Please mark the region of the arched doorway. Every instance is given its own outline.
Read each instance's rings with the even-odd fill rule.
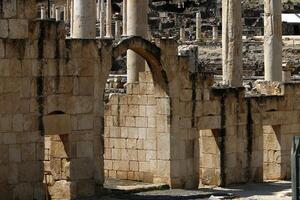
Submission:
[[[152,43],[140,37],[130,37],[123,40],[113,48],[112,52],[113,60],[125,54],[128,49],[132,50],[144,58],[148,64],[150,70],[140,74],[140,79],[138,83],[127,83],[127,94],[116,94],[111,96],[108,104],[105,105],[104,124],[104,168],[106,177],[147,182],[165,183],[170,184],[169,179],[170,173],[168,168],[170,160],[170,140],[169,136],[162,133],[168,132],[170,113],[170,101],[168,95],[168,80],[166,74],[160,61],[161,52],[159,47]],[[164,150],[164,154],[160,153]]]

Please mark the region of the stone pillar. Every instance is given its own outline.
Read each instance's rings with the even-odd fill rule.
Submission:
[[[264,0],[264,10],[265,14],[264,19],[264,58],[265,76],[265,80],[270,81],[282,81],[282,74],[281,76],[282,68],[282,21],[281,16],[282,4],[280,0]]]
[[[222,55],[223,79],[223,83],[232,87],[242,87],[242,31],[241,16],[242,18],[241,11],[241,0],[223,0],[222,3],[222,27]]]
[[[60,21],[60,7],[56,7],[55,10],[55,19],[56,21]]]
[[[45,7],[43,6],[41,6],[40,12],[41,14],[40,15],[41,19],[46,19]]]
[[[68,0],[66,1],[66,5],[65,9],[66,7],[64,15],[65,16],[65,20],[67,23],[70,19],[70,0]]]
[[[180,41],[185,41],[186,39],[186,37],[185,28],[180,28]]]
[[[219,38],[218,33],[218,26],[214,25],[212,28],[212,40],[214,41],[218,41],[218,36]]]
[[[101,15],[101,4],[100,0],[98,0],[97,3],[97,21],[100,21]]]
[[[127,35],[130,36],[141,36],[145,38],[147,38],[148,34],[148,0],[130,0],[128,1],[127,2]],[[130,83],[136,82],[138,81],[139,73],[145,71],[145,63],[144,59],[132,51],[130,49],[127,53],[127,82]]]
[[[200,12],[196,14],[196,40],[200,40],[201,38],[201,25],[202,27],[201,20],[201,13]]]
[[[100,13],[99,26],[100,38],[104,38],[105,34],[105,5],[104,0],[99,0],[100,2]]]
[[[115,40],[119,40],[121,37],[121,21],[117,20],[115,22]]]
[[[112,38],[112,4],[111,0],[107,0],[106,9],[106,37],[108,38]]]
[[[123,17],[122,15],[123,19],[123,28],[122,35],[125,36],[127,35],[127,0],[123,0]]]
[[[55,4],[52,4],[51,9],[51,16],[50,14],[51,17],[49,18],[54,19],[55,17]]]
[[[96,4],[95,0],[73,0],[73,19],[72,26],[73,24],[72,31],[72,38],[85,39],[94,39],[96,36],[96,26],[95,28],[96,20]]]

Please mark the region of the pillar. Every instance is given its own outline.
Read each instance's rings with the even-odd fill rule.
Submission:
[[[282,73],[281,75],[282,69],[282,21],[281,16],[282,4],[280,0],[264,0],[264,38],[264,58],[265,76],[265,80],[270,81],[282,81]]]
[[[99,0],[100,2],[100,13],[99,26],[100,38],[103,38],[105,35],[105,5],[104,0]]]
[[[123,17],[122,15],[123,21],[123,28],[122,35],[125,36],[127,35],[127,0],[123,0]]]
[[[213,41],[218,41],[218,36],[219,38],[218,33],[218,26],[214,25],[212,28],[212,36],[213,40],[212,38]]]
[[[41,15],[41,19],[46,19],[45,7],[43,6],[42,5],[40,9],[42,9],[40,11]]]
[[[196,40],[200,40],[201,38],[201,13],[200,12],[196,14]]]
[[[111,0],[107,0],[106,9],[106,37],[108,38],[112,38],[112,5]]]
[[[72,33],[72,38],[85,39],[94,39],[96,36],[96,26],[95,28],[96,20],[96,11],[95,6],[96,8],[96,2],[93,0],[73,0],[73,19],[72,26],[73,24]]]
[[[65,9],[66,7],[64,15],[65,16],[65,20],[67,23],[70,19],[70,0],[68,0],[66,1],[66,5]]]
[[[130,0],[128,1],[127,2],[127,35],[130,36],[141,36],[145,38],[147,38],[148,32],[148,0]],[[135,53],[133,51],[129,50],[127,53],[127,82],[130,83],[136,82],[138,81],[139,73],[145,71],[145,60]]]
[[[60,21],[60,9],[61,8],[57,7],[55,9],[55,17],[56,21]]]
[[[117,20],[115,22],[115,40],[119,40],[121,37],[121,21]]]
[[[98,0],[97,3],[97,21],[100,21],[101,16],[100,18],[101,14],[101,2],[100,1],[102,0]]]
[[[51,18],[50,16],[51,19],[55,19],[55,4],[52,4],[51,9]]]
[[[223,78],[223,84],[233,87],[242,87],[242,31],[241,16],[242,18],[241,11],[241,0],[223,0],[222,3],[222,27],[222,56]]]
[[[186,34],[185,36],[186,32],[185,34],[185,28],[180,28],[180,41],[185,41],[186,39]]]

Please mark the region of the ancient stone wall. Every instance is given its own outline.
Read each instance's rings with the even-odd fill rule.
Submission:
[[[105,143],[104,142],[105,152],[104,156],[105,160],[105,175],[112,178],[125,179],[149,182],[153,182],[153,180],[155,165],[157,158],[157,141],[156,128],[157,120],[156,116],[157,100],[154,95],[154,87],[151,72],[145,72],[140,74],[139,83],[133,83],[127,84],[127,93],[122,95],[116,94],[112,94],[107,105],[105,107],[105,127],[104,131]]]
[[[95,194],[97,189],[101,189],[103,182],[103,142],[101,135],[103,128],[103,115],[104,111],[103,94],[106,80],[111,64],[111,56],[112,42],[108,40],[101,42],[94,40],[66,40],[64,24],[51,21],[35,21],[31,20],[34,16],[29,15],[32,11],[36,11],[32,1],[2,1],[1,23],[9,24],[0,28],[0,72],[0,100],[1,104],[0,109],[1,116],[0,129],[0,191],[2,199],[44,199],[47,195],[55,199],[69,199],[82,196],[91,196]],[[10,14],[4,13],[10,10]]]

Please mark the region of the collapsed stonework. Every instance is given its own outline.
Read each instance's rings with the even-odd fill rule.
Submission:
[[[71,199],[101,195],[105,177],[153,182],[166,183],[175,188],[196,188],[203,185],[225,185],[275,179],[290,179],[290,160],[291,138],[300,133],[299,83],[292,82],[286,83],[262,82],[257,85],[255,94],[245,95],[244,87],[233,87],[229,85],[214,85],[214,77],[212,73],[195,69],[189,56],[179,55],[177,42],[172,39],[161,39],[151,42],[138,36],[126,37],[115,46],[111,38],[101,39],[76,39],[66,38],[64,23],[51,20],[36,20],[35,0],[2,1],[0,25],[0,76],[0,191],[2,199]],[[103,95],[113,60],[125,54],[127,50],[131,50],[146,60],[150,70],[138,73],[138,82],[126,83],[126,93],[110,95],[109,102],[105,104]],[[235,63],[231,63],[230,68],[242,67]],[[228,23],[229,29],[233,29],[232,23]]]

